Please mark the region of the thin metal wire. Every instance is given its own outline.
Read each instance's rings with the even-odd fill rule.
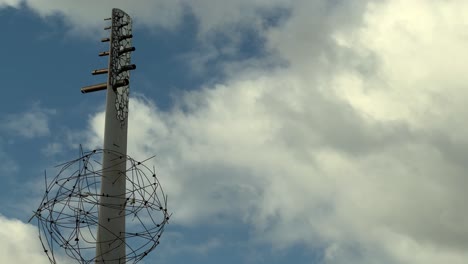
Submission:
[[[167,197],[164,193],[154,170],[149,169],[144,163],[149,160],[137,161],[126,155],[103,149],[96,149],[89,152],[80,151],[79,158],[58,165],[59,171],[49,183],[45,174],[45,182],[46,190],[40,205],[30,220],[36,219],[41,243],[45,253],[52,264],[58,263],[56,256],[60,250],[79,263],[93,263],[101,256],[96,256],[95,246],[99,246],[95,235],[98,225],[98,215],[99,205],[123,211],[122,217],[126,217],[126,230],[125,235],[115,234],[115,238],[110,241],[103,241],[99,243],[109,243],[116,248],[123,243],[126,245],[126,259],[119,259],[120,263],[137,263],[158,246],[162,233],[171,216],[167,209]],[[106,204],[100,202],[100,186],[103,168],[100,161],[104,152],[113,153],[127,162],[126,181],[126,196],[118,195],[115,199],[126,199],[117,204]]]

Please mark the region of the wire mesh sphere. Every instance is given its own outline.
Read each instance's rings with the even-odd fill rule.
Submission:
[[[126,254],[125,259],[112,260],[116,263],[137,263],[158,245],[165,226],[170,218],[167,209],[167,199],[159,183],[154,170],[149,169],[143,162],[138,162],[128,156],[112,152],[126,163],[127,170],[120,173],[126,177],[126,193],[115,197],[120,202],[112,204],[101,202],[103,197],[100,191],[103,169],[100,162],[104,152],[112,153],[108,150],[98,149],[89,152],[81,153],[80,157],[71,161],[58,165],[59,171],[52,181],[48,183],[46,178],[46,191],[39,207],[31,219],[36,218],[38,222],[39,236],[43,248],[51,263],[57,263],[56,256],[64,252],[79,263],[93,263],[101,257],[96,255],[96,247],[101,243],[107,243],[111,250],[125,244]],[[119,210],[119,215],[125,218],[125,233],[113,234],[112,240],[97,242],[96,236],[98,227],[103,228],[99,223],[98,217],[99,207],[111,207],[115,210]]]

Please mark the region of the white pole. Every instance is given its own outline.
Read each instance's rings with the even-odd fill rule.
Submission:
[[[101,183],[101,196],[100,201],[96,252],[97,262],[101,261],[104,263],[124,263],[125,257],[125,212],[124,208],[126,199],[126,185],[126,178],[125,174],[126,168],[127,138],[127,119],[121,123],[116,117],[117,113],[115,105],[115,99],[116,95],[114,90],[107,88],[107,99],[105,121],[104,148],[103,159],[103,171]]]
[[[126,169],[127,142],[128,120],[127,116],[128,108],[128,90],[122,93],[122,89],[129,89],[129,70],[136,67],[126,67],[130,61],[130,52],[122,52],[124,48],[129,48],[131,44],[131,18],[121,10],[113,8],[110,42],[106,106],[105,119],[104,148],[102,166],[103,165],[99,209],[96,251],[96,263],[120,264],[125,263],[126,255],[125,233]]]

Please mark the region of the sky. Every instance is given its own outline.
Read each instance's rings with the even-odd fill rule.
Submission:
[[[0,263],[49,263],[42,251],[34,223],[27,223],[44,193],[44,169],[52,174],[54,166],[78,156],[80,143],[86,151],[103,147],[105,93],[80,94],[80,87],[105,81],[102,76],[90,76],[92,70],[106,67],[106,60],[96,55],[107,47],[99,42],[113,7],[121,8],[134,18],[132,62],[138,66],[131,76],[128,155],[140,160],[156,155],[153,161],[173,215],[158,247],[142,263],[297,263],[320,264],[468,264],[468,213],[467,209],[468,129],[464,120],[468,113],[468,75],[465,70],[468,59],[468,2],[464,0],[231,0],[175,0],[103,1],[0,0],[1,43],[0,152]]]

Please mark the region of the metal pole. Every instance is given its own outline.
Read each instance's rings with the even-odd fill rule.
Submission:
[[[108,74],[104,140],[103,167],[101,181],[96,250],[96,263],[122,264],[126,262],[125,226],[126,186],[126,167],[127,145],[128,117],[129,71],[135,69],[135,65],[130,65],[130,53],[136,49],[131,47],[132,29],[132,21],[129,15],[119,9],[112,9],[111,27],[105,28],[111,30],[110,38],[104,38],[103,42],[109,41],[109,51],[104,53],[109,55],[109,62],[108,69],[94,70],[93,74]],[[101,85],[81,88],[83,93],[102,90]]]

